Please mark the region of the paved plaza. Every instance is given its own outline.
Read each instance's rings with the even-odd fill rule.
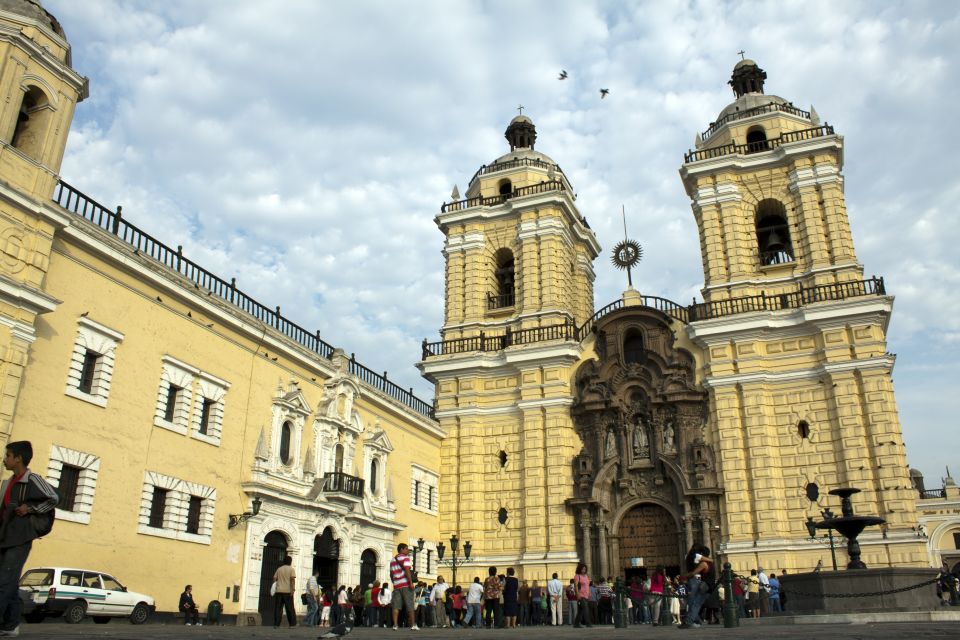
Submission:
[[[956,637],[960,634],[960,621],[946,622],[800,625],[746,623],[734,629],[713,626],[681,631],[674,627],[635,626],[619,630],[609,626],[584,629],[541,627],[512,630],[427,629],[420,631],[358,628],[346,637],[352,640],[391,638],[463,638],[474,640],[590,639],[621,640],[643,638],[751,638],[883,640],[890,639],[903,640]],[[319,629],[221,626],[186,627],[182,625],[149,624],[137,627],[121,620],[116,620],[107,625],[84,624],[74,625],[53,622],[39,625],[21,625],[21,638],[53,639],[110,638],[137,640],[153,638],[187,638],[210,639],[249,638],[315,638],[319,636]]]

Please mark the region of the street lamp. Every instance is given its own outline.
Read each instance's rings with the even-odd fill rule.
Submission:
[[[828,538],[831,552],[833,570],[838,571],[835,552],[834,539],[832,528],[828,528],[827,533],[823,536]],[[806,525],[810,538],[815,540],[817,537],[817,527],[812,517],[808,516]],[[828,508],[820,512],[825,522],[834,519],[834,513]]]
[[[451,558],[444,560],[445,546],[442,542],[437,543],[438,564],[448,564],[452,569],[452,581],[451,586],[456,587],[456,580],[457,568],[466,564],[470,557],[472,546],[468,540],[463,547],[463,558],[458,558],[459,537],[455,534],[450,537]]]
[[[252,501],[251,506],[251,511],[244,512],[243,514],[229,514],[228,529],[231,529],[259,514],[262,503],[262,501],[259,496],[255,496]]]
[[[422,537],[418,538],[416,546],[412,549],[413,553],[413,562],[414,570],[417,566],[417,560],[418,553],[424,550],[425,541]]]

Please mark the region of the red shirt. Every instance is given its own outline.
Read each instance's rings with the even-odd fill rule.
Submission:
[[[379,594],[382,588],[378,586],[373,588],[371,594],[371,606],[376,608],[380,607],[379,600]]]
[[[3,504],[4,508],[6,508],[10,502],[11,494],[12,489],[26,473],[26,469],[24,472],[19,475],[12,477],[8,485],[4,495]]]

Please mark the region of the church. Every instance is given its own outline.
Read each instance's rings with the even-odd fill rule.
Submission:
[[[917,512],[894,396],[886,332],[894,301],[879,277],[866,278],[856,256],[843,196],[843,137],[815,113],[765,91],[766,73],[750,59],[738,62],[729,81],[735,96],[682,158],[680,177],[697,223],[704,275],[703,302],[684,305],[632,287],[598,310],[594,304],[595,262],[603,251],[557,161],[541,151],[534,120],[518,115],[505,130],[509,151],[480,168],[434,219],[444,237],[445,305],[440,341],[425,340],[418,368],[435,387],[435,398],[425,401],[279,310],[191,260],[172,238],[153,238],[136,225],[136,215],[105,205],[58,175],[75,109],[92,89],[73,65],[63,26],[35,0],[0,1],[0,89],[7,98],[0,103],[0,375],[3,381],[0,426],[3,442],[31,439],[36,454],[31,466],[56,486],[60,495],[55,532],[35,544],[28,566],[77,566],[111,573],[132,589],[153,594],[161,611],[172,611],[186,581],[204,602],[217,597],[242,625],[268,619],[272,573],[287,554],[300,577],[317,570],[323,585],[354,585],[385,578],[392,551],[401,540],[417,549],[416,568],[429,581],[441,570],[439,541],[455,536],[473,550],[464,571],[477,575],[489,565],[512,566],[527,580],[570,574],[581,560],[596,577],[638,574],[658,565],[677,570],[690,543],[703,541],[738,570],[810,571],[825,554],[824,545],[807,537],[806,520],[837,504],[830,489],[855,486],[857,512],[885,517],[885,527],[861,536],[864,560],[871,566],[928,565],[930,556],[916,534]],[[630,269],[640,246],[627,238],[613,250],[618,265]]]

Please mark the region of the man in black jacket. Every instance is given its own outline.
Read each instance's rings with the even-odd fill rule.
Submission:
[[[13,637],[19,635],[19,623],[22,607],[19,595],[19,578],[32,546],[32,541],[39,536],[33,516],[51,515],[58,502],[58,494],[43,478],[31,472],[28,467],[33,455],[32,446],[28,440],[7,443],[3,466],[14,474],[0,488],[2,499],[2,511],[0,517],[0,637]]]
[[[185,617],[185,624],[188,626],[192,624],[203,626],[199,619],[199,611],[194,601],[192,594],[192,585],[186,585],[185,589],[180,598],[179,608]]]

